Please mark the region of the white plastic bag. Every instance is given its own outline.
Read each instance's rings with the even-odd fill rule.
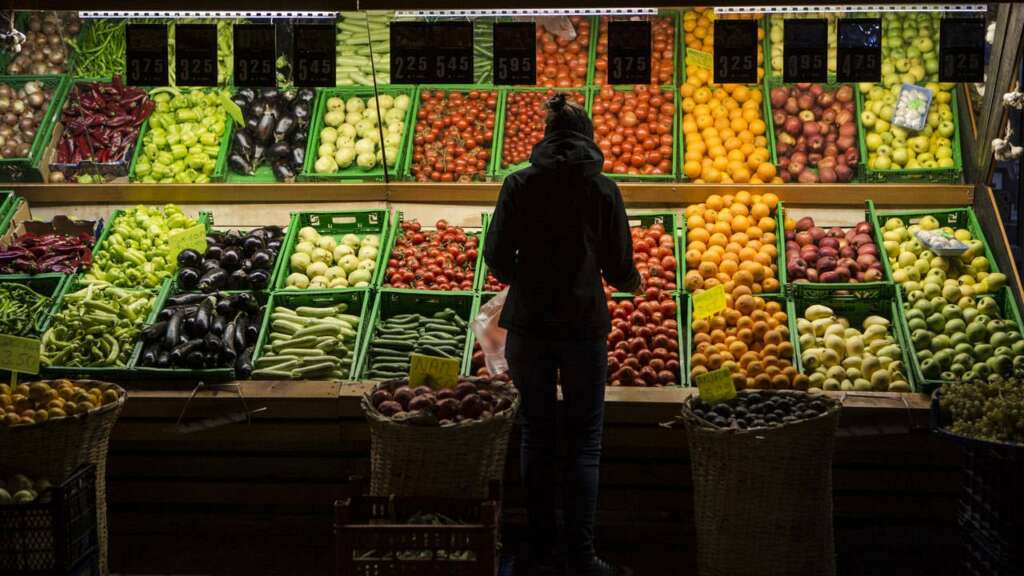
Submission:
[[[493,377],[508,372],[508,366],[505,356],[505,346],[507,331],[498,325],[501,314],[509,289],[505,288],[490,300],[481,306],[471,325],[477,340],[485,356],[485,364],[487,369]]]

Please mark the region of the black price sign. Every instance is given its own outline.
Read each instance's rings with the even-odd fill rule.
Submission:
[[[783,68],[783,81],[789,83],[823,83],[827,81],[828,61],[828,24],[826,19],[786,19],[784,23]]]
[[[135,86],[168,86],[168,38],[166,25],[158,24],[127,24],[125,33],[126,37],[126,72],[127,84]]]
[[[718,83],[731,83],[752,84],[757,83],[757,22],[753,20],[729,20],[715,19],[714,27],[713,82]]]
[[[332,87],[336,85],[336,51],[335,28],[334,24],[293,24],[293,81],[297,86],[308,87]]]
[[[454,22],[392,22],[390,40],[390,71],[392,84],[444,83],[465,84],[474,83],[473,50],[473,24],[468,21]]]
[[[838,19],[837,64],[837,82],[879,82],[881,78],[881,46],[882,28],[881,19]]]
[[[984,58],[986,25],[982,18],[944,18],[940,21],[939,72],[939,81],[944,82],[984,82],[985,62]]]
[[[493,76],[495,85],[536,85],[536,25],[532,22],[493,23]]]
[[[176,84],[182,86],[214,86],[218,85],[217,28],[216,24],[175,24],[175,74]]]
[[[609,21],[608,26],[608,55],[607,78],[608,84],[649,84],[651,80],[651,60],[652,34],[650,21]]]
[[[234,82],[237,87],[271,87],[276,86],[276,71],[275,62],[276,58],[275,27],[271,24],[235,24],[233,32],[233,56]]]

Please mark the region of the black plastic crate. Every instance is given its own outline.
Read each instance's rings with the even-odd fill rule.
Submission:
[[[45,491],[32,503],[0,506],[0,576],[57,576],[98,574],[98,552],[95,466],[88,464],[81,467],[61,484]]]

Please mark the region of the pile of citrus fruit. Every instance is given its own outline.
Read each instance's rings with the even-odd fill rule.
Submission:
[[[680,86],[683,113],[684,157],[683,174],[695,183],[781,183],[769,150],[766,122],[763,118],[763,93],[755,86],[732,84],[715,85],[711,83],[711,71],[697,66],[689,66],[687,70],[687,81]]]

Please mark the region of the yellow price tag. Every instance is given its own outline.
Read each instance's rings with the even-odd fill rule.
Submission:
[[[722,311],[726,308],[726,301],[725,297],[724,286],[720,284],[699,294],[692,296],[693,308],[693,319],[699,319],[709,317]]]
[[[691,64],[708,69],[713,69],[713,57],[711,53],[687,47],[685,59],[687,64]]]
[[[423,355],[413,353],[411,357],[409,376],[409,386],[414,388],[425,385],[435,389],[444,388],[453,388],[457,385],[460,366],[460,362],[456,359]]]
[[[206,236],[207,232],[204,224],[197,224],[195,226],[172,233],[168,238],[168,246],[169,258],[176,259],[178,254],[182,251],[188,249],[192,249],[197,251],[201,254],[205,252],[207,248]]]
[[[732,381],[731,374],[727,368],[721,368],[719,369],[698,375],[695,379],[697,384],[701,400],[707,403],[714,403],[729,400],[737,396],[735,387]]]
[[[38,374],[40,365],[40,340],[9,335],[0,334],[0,369],[7,370],[13,373]]]

